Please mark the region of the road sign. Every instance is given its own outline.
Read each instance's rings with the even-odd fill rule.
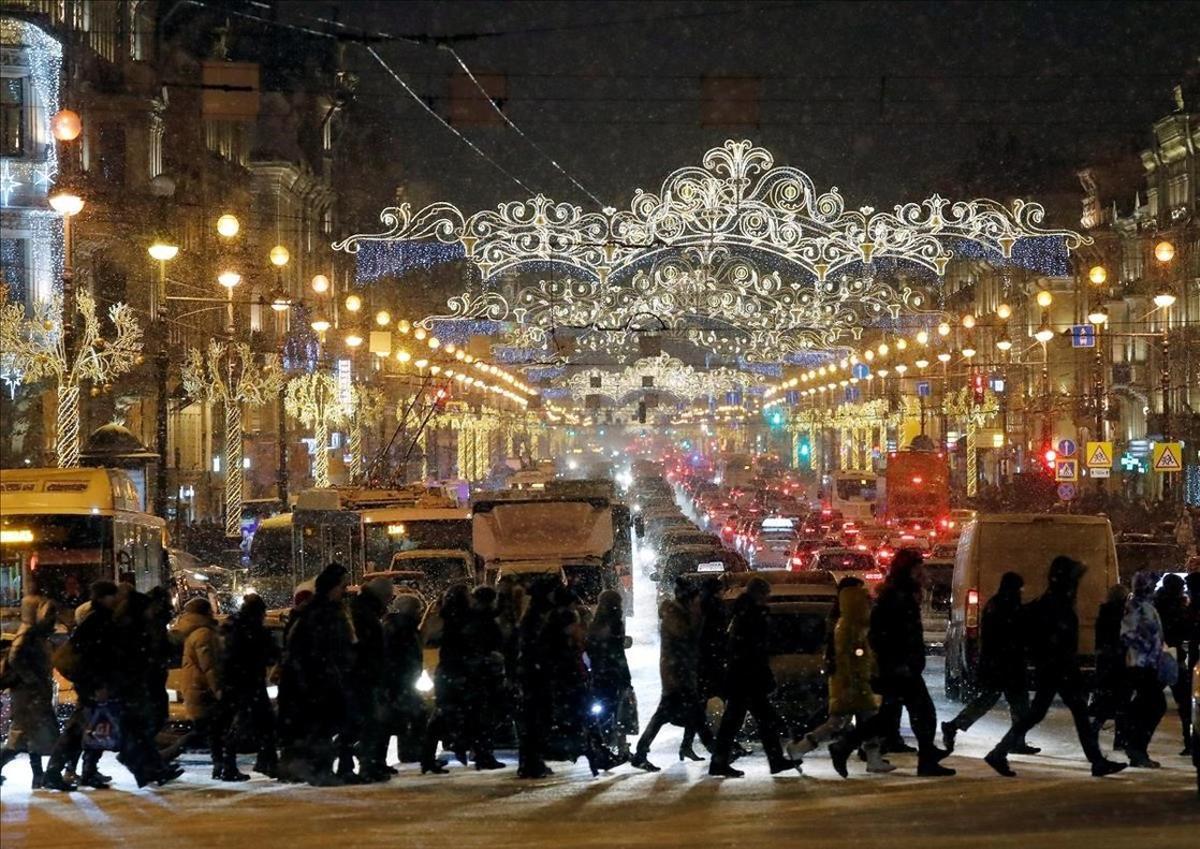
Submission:
[[[1072,325],[1070,332],[1073,347],[1078,348],[1090,348],[1095,347],[1095,327],[1090,324],[1079,324],[1077,325]]]
[[[860,380],[867,379],[870,374],[870,370],[868,365],[864,363],[856,363],[852,369],[852,375]]]
[[[1078,461],[1074,458],[1058,458],[1056,461],[1056,481],[1074,482],[1078,480]]]
[[[929,381],[925,381],[923,380],[916,383],[917,395],[921,397],[927,397],[931,395],[931,385]]]
[[[1060,456],[1065,457],[1070,457],[1074,455],[1077,449],[1077,445],[1073,440],[1064,438],[1059,441],[1057,449]]]
[[[1155,472],[1162,473],[1182,471],[1182,443],[1175,442],[1154,444],[1152,454],[1152,467]]]
[[[1075,485],[1071,483],[1061,483],[1058,487],[1057,491],[1060,499],[1066,501],[1074,499],[1077,493]]]
[[[1091,469],[1110,469],[1113,464],[1113,447],[1111,441],[1088,441],[1086,445],[1086,465]]]
[[[1108,468],[1093,468],[1089,470],[1089,476],[1096,479],[1109,478],[1112,471]]]

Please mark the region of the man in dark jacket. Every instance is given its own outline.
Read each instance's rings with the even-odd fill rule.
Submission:
[[[662,687],[660,701],[637,744],[631,765],[649,772],[660,771],[658,767],[648,760],[650,747],[663,725],[670,723],[684,726],[684,740],[680,752],[681,760],[687,757],[695,734],[699,733],[702,743],[711,751],[715,749],[715,742],[708,727],[698,686],[699,602],[694,586],[680,579],[674,586],[674,598],[665,600],[660,607],[660,675]]]
[[[494,735],[497,725],[497,713],[501,704],[505,676],[504,637],[496,618],[496,592],[492,588],[480,586],[471,592],[470,608],[463,633],[467,654],[468,677],[472,683],[467,694],[467,719],[465,731],[473,749],[476,769],[489,770],[504,768],[505,764],[495,758],[493,752]]]
[[[923,556],[913,549],[902,549],[895,557],[879,593],[877,602],[871,614],[869,640],[878,664],[878,674],[875,688],[882,698],[878,727],[885,732],[898,732],[901,709],[907,709],[911,725],[918,742],[918,776],[950,776],[956,773],[939,762],[950,753],[935,746],[936,710],[924,681],[925,649],[920,607]]]
[[[1114,749],[1124,749],[1128,710],[1131,694],[1125,659],[1125,649],[1121,640],[1121,626],[1129,589],[1120,583],[1109,588],[1106,600],[1099,607],[1094,631],[1096,652],[1096,681],[1090,709],[1094,729],[1098,732],[1108,720],[1115,720]]]
[[[60,734],[49,759],[43,780],[43,787],[56,790],[73,790],[77,787],[63,779],[62,772],[65,765],[76,761],[80,756],[87,717],[99,702],[108,699],[111,687],[115,696],[117,647],[118,643],[112,612],[117,603],[117,586],[110,581],[97,581],[91,586],[90,612],[76,627],[63,651],[70,660],[69,668],[59,668],[60,672],[74,684],[76,692],[76,707]],[[108,786],[97,774],[98,759],[89,751],[80,778],[82,784],[99,789]]]
[[[344,783],[331,771],[335,752],[334,737],[341,731],[346,715],[346,698],[353,663],[354,635],[344,601],[349,572],[339,564],[331,563],[316,579],[312,598],[299,610],[289,628],[284,655],[279,710],[289,716],[293,744],[286,768],[281,765],[281,777],[304,781],[316,785],[335,785]]]
[[[1180,719],[1184,748],[1183,754],[1190,754],[1191,726],[1191,669],[1186,663],[1187,648],[1186,634],[1188,626],[1188,600],[1186,596],[1184,579],[1177,574],[1169,573],[1162,577],[1162,585],[1155,595],[1155,606],[1163,626],[1164,640],[1168,648],[1175,650],[1179,665],[1179,672],[1176,680],[1169,685]],[[1200,600],[1193,600],[1192,605],[1198,604]]]
[[[1007,701],[1013,724],[1023,718],[1029,707],[1026,661],[1021,619],[1023,577],[1014,572],[1006,572],[1002,577],[997,591],[984,607],[981,622],[981,643],[978,670],[978,693],[952,720],[941,724],[946,751],[953,751],[957,732],[967,730],[994,706],[1002,694]],[[1020,754],[1036,754],[1041,750],[1021,740],[1013,751]]]
[[[373,782],[386,781],[391,775],[386,769],[386,737],[382,720],[382,695],[385,649],[382,619],[395,591],[390,579],[381,577],[368,582],[349,604],[356,641],[348,695],[348,714],[339,741],[339,757],[338,774],[344,781]],[[356,778],[353,769],[353,754],[358,753],[360,768]]]
[[[266,690],[268,669],[278,662],[279,652],[274,639],[265,626],[266,604],[257,594],[248,594],[243,599],[241,608],[221,626],[222,644],[223,698],[226,702],[231,728],[239,738],[251,738],[257,754],[254,771],[275,778],[277,767],[275,716]],[[232,739],[226,743],[233,748],[244,740]]]
[[[1126,764],[1107,760],[1100,751],[1095,730],[1089,720],[1086,703],[1086,689],[1080,669],[1078,653],[1078,616],[1076,610],[1076,594],[1085,566],[1068,557],[1059,555],[1050,564],[1046,593],[1026,606],[1027,645],[1037,645],[1038,650],[1032,653],[1035,695],[1028,714],[1013,725],[985,760],[999,774],[1010,777],[1016,774],[1008,764],[1007,757],[1031,729],[1044,719],[1055,696],[1059,695],[1072,714],[1081,746],[1091,765],[1093,775],[1099,777],[1125,769]]]
[[[384,617],[385,661],[383,671],[383,703],[385,707],[385,729],[387,735],[396,734],[399,759],[402,763],[418,761],[420,757],[420,747],[428,717],[422,696],[417,687],[423,671],[423,641],[420,633],[421,601],[414,595],[401,595],[394,602],[393,611]]]
[[[518,633],[519,644],[518,679],[520,690],[520,713],[518,721],[519,753],[518,778],[542,778],[553,774],[544,759],[546,754],[546,733],[552,722],[552,697],[550,660],[544,644],[543,633],[548,617],[554,608],[552,598],[556,582],[551,579],[541,579],[533,582],[529,588],[529,604],[520,622]]]
[[[725,777],[741,777],[745,774],[731,766],[733,744],[748,714],[754,716],[771,774],[775,774],[795,767],[796,763],[784,756],[781,740],[784,724],[768,698],[775,687],[775,680],[769,664],[768,616],[766,601],[772,589],[763,578],[757,577],[750,580],[736,602],[730,625],[727,653],[728,662],[725,687],[726,699],[725,709],[717,734],[709,775]]]

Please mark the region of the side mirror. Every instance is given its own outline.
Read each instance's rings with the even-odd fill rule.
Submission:
[[[660,579],[660,573],[657,571],[653,571],[649,577],[651,581],[657,583]]]
[[[633,643],[633,639],[629,636],[624,636],[624,648],[628,649],[632,648]]]

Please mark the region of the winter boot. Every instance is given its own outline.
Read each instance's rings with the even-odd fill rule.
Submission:
[[[1150,758],[1145,749],[1136,749],[1129,748],[1126,753],[1129,759],[1129,767],[1148,769],[1157,769],[1161,767],[1160,763]]]
[[[49,770],[44,773],[42,781],[42,788],[52,790],[67,792],[71,792],[78,789],[75,783],[66,781],[63,777],[62,773],[56,770]]]
[[[40,789],[42,785],[44,775],[41,756],[33,753],[28,754],[32,776],[31,789]]]
[[[739,778],[744,777],[744,772],[733,767],[728,764],[720,764],[716,763],[714,758],[714,762],[710,764],[709,771],[709,775],[714,777],[733,778]]]
[[[236,754],[232,751],[227,751],[224,756],[221,769],[220,780],[227,782],[240,782],[249,780],[250,776],[239,771],[236,759]]]
[[[1092,764],[1091,770],[1094,777],[1102,777],[1120,772],[1126,768],[1129,764],[1103,759]]]
[[[867,757],[867,773],[887,773],[893,771],[896,767],[884,758],[882,754],[881,748],[878,742],[869,742],[864,747]]]
[[[630,764],[636,768],[648,772],[659,772],[660,768],[648,760],[647,753],[639,749],[630,760]]]
[[[1000,775],[1006,777],[1015,777],[1016,773],[1011,768],[1004,753],[993,750],[984,757],[985,762],[995,771]]]
[[[691,745],[681,746],[678,753],[680,762],[681,761],[703,762],[705,758],[697,754]]]
[[[952,721],[943,722],[941,726],[944,748],[949,752],[954,752],[956,737],[958,729],[956,722]]]
[[[848,778],[848,761],[852,750],[840,739],[829,744],[828,749],[832,764],[836,772],[843,778]]]

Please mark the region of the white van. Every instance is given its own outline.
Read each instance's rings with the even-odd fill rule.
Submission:
[[[1094,664],[1094,628],[1100,604],[1105,600],[1108,588],[1120,581],[1114,539],[1109,521],[1103,517],[1076,515],[1020,514],[982,514],[966,525],[959,540],[952,579],[950,613],[946,639],[945,685],[948,698],[967,699],[973,691],[979,651],[979,628],[983,607],[997,590],[1003,573],[1013,570],[1024,578],[1023,600],[1027,603],[1045,592],[1050,561],[1063,554],[1087,566],[1079,587],[1076,605],[1079,621],[1079,649],[1085,668]]]

